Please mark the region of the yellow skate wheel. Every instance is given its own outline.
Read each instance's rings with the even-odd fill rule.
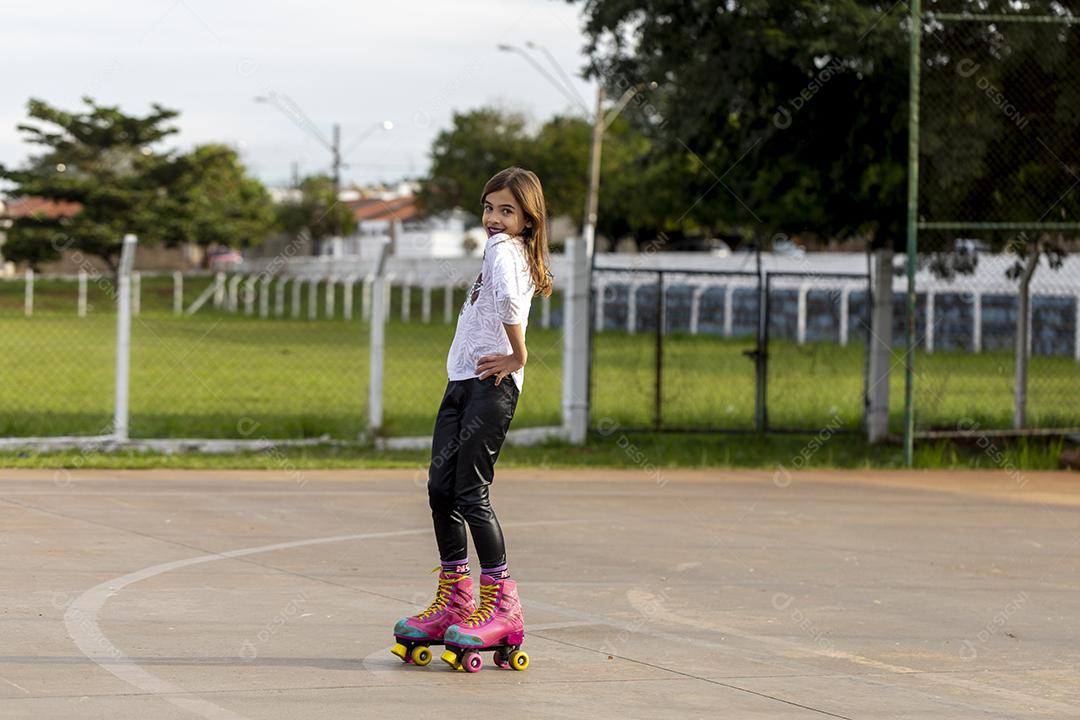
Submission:
[[[392,654],[398,657],[403,661],[407,662],[408,652],[408,648],[401,643],[396,643],[391,650]]]
[[[454,650],[448,649],[442,653],[441,658],[443,661],[455,669],[459,669],[460,665],[457,654]]]
[[[523,671],[528,667],[530,662],[528,654],[520,649],[511,653],[509,657],[510,667],[517,671]]]
[[[432,655],[428,647],[420,645],[413,648],[411,654],[411,658],[414,663],[419,666],[426,666],[432,661]]]

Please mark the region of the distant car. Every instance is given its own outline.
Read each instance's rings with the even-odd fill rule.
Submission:
[[[244,262],[242,254],[237,250],[230,248],[220,248],[210,252],[208,256],[208,267],[212,270],[227,269]]]

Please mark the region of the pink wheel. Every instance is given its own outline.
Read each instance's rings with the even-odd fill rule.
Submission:
[[[493,661],[496,666],[502,669],[509,669],[510,665],[507,652],[502,649],[496,649],[493,654]]]
[[[463,664],[466,670],[471,673],[479,672],[483,666],[483,660],[479,653],[475,652],[471,652],[468,656]]]

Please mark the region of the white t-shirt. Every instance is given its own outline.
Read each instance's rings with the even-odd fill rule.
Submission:
[[[490,237],[485,245],[482,268],[467,296],[460,312],[453,341],[447,358],[447,372],[450,381],[470,379],[480,376],[476,369],[479,359],[486,355],[509,355],[513,351],[503,324],[521,324],[523,333],[526,329],[534,288],[522,240],[502,232]],[[519,391],[523,388],[523,368],[511,374]]]

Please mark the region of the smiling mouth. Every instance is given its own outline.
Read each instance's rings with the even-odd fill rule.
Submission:
[[[486,228],[489,237],[504,231],[499,228],[490,227],[490,226]]]

